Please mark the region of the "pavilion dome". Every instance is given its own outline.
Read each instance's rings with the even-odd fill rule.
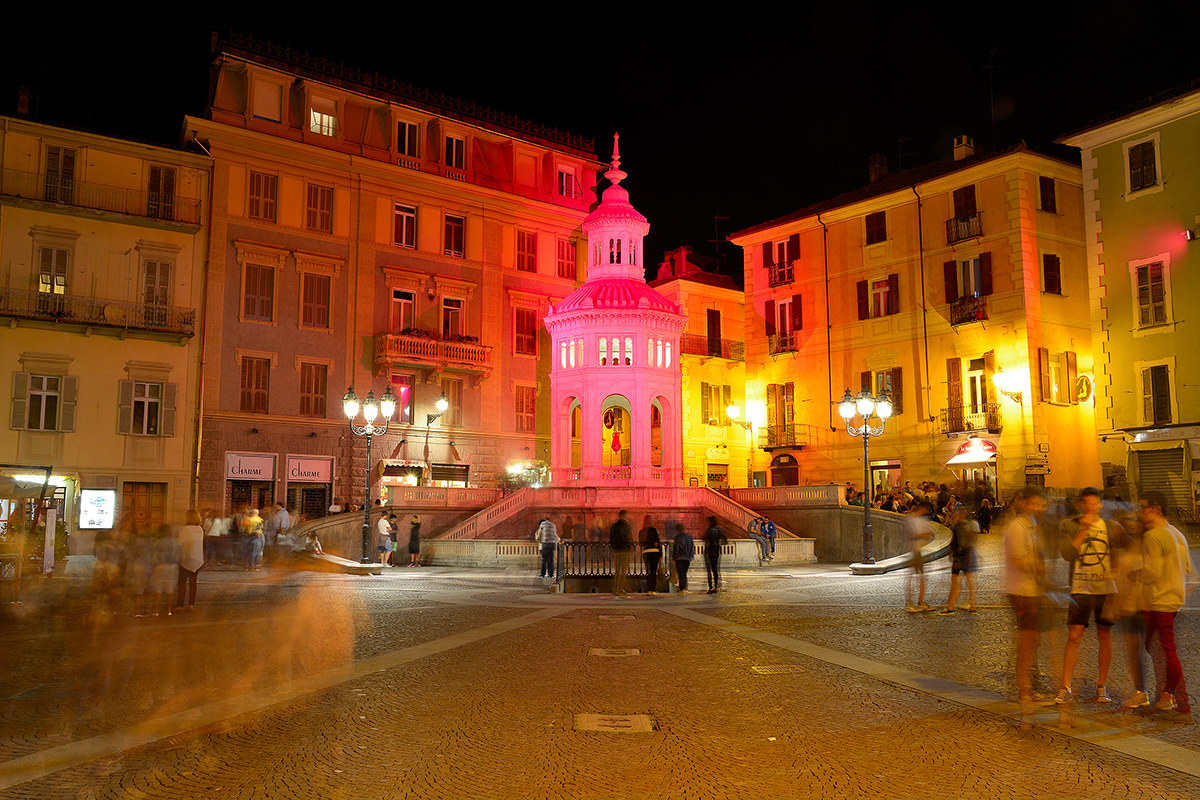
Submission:
[[[620,277],[609,277],[604,279],[588,282],[574,291],[552,309],[554,314],[562,314],[568,312],[589,309],[646,309],[679,314],[676,304],[642,281],[637,279]]]

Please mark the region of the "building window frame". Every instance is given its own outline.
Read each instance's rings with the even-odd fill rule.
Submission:
[[[299,386],[299,401],[298,412],[301,417],[325,418],[327,414],[327,407],[330,366],[327,362],[298,358]]]
[[[538,349],[539,328],[537,316],[537,309],[523,306],[514,306],[513,311],[514,354],[518,355],[535,357],[539,356]]]
[[[26,395],[26,423],[24,429],[30,431],[55,432],[60,431],[63,376],[53,375],[29,374]]]
[[[1054,178],[1049,176],[1038,176],[1038,210],[1052,214],[1057,214],[1056,182]]]
[[[277,222],[278,176],[274,174],[251,170],[248,177],[247,214],[248,218],[262,221]]]
[[[536,410],[537,390],[535,385],[525,384],[515,384],[514,389],[515,413],[515,429],[517,433],[524,433],[531,434],[536,432]]]
[[[581,196],[581,192],[579,186],[579,182],[574,169],[567,167],[559,166],[557,170],[557,194],[562,197],[575,199]]]
[[[450,339],[454,337],[463,335],[465,330],[466,298],[446,295],[441,298],[440,327],[443,339]]]
[[[312,96],[308,104],[309,110],[308,131],[314,134],[335,138],[339,135],[340,129],[338,114],[338,103],[336,99],[319,96]]]
[[[394,334],[404,330],[415,327],[416,315],[416,292],[399,288],[392,288],[391,301],[389,305],[389,323],[390,329]]]
[[[867,246],[878,244],[887,241],[887,228],[886,211],[880,211],[867,214],[864,218],[864,241]]]
[[[446,256],[460,259],[465,257],[465,229],[466,217],[459,215],[446,213],[444,219],[444,231],[443,252]]]
[[[317,272],[301,272],[300,279],[301,306],[300,311],[300,327],[322,330],[329,330],[331,326],[331,311],[333,304],[333,279],[331,275]]]
[[[516,267],[518,271],[537,273],[537,235],[536,231],[517,229],[516,234]]]
[[[464,381],[460,378],[454,378],[442,377],[441,382],[441,391],[446,397],[449,404],[447,409],[443,414],[441,420],[446,427],[461,427],[463,423],[463,395]]]
[[[397,135],[396,140],[396,153],[400,158],[420,159],[420,124],[404,119],[397,119],[396,124]]]
[[[270,392],[271,374],[277,366],[277,353],[247,350],[238,348],[233,355],[240,374],[239,388],[240,392],[239,408],[243,413],[270,414]]]
[[[443,136],[444,144],[443,153],[445,166],[452,169],[461,170],[465,169],[467,141],[466,137],[456,134],[448,133]]]
[[[1170,253],[1165,252],[1153,257],[1129,262],[1131,289],[1132,328],[1134,337],[1174,331],[1175,323],[1173,315],[1171,284]],[[1155,302],[1154,291],[1156,283],[1161,285],[1161,299]],[[1154,320],[1156,307],[1161,307],[1163,318],[1160,322]],[[1149,315],[1149,321],[1142,323],[1144,310]],[[1157,266],[1158,280],[1155,280],[1155,270]],[[1146,288],[1143,293],[1143,282]]]
[[[1176,388],[1176,360],[1173,355],[1161,359],[1135,362],[1133,366],[1137,395],[1139,399],[1137,417],[1141,427],[1168,425],[1179,419]],[[1153,381],[1157,378],[1164,382],[1166,395],[1160,398],[1155,391]],[[1147,405],[1151,405],[1151,412],[1147,414]],[[1160,410],[1170,416],[1160,416]]]
[[[412,373],[402,372],[392,372],[389,377],[397,403],[396,408],[395,421],[399,424],[411,425],[414,419],[416,375]]]
[[[1159,132],[1127,141],[1122,144],[1122,169],[1125,181],[1125,201],[1163,191],[1163,168]],[[1148,153],[1153,157],[1153,163],[1147,166],[1144,157]],[[1148,180],[1147,171],[1153,171],[1153,180]],[[1134,166],[1133,160],[1138,160],[1138,166]]]
[[[401,203],[394,203],[394,220],[393,243],[397,246],[409,249],[417,249],[417,207]]]
[[[1042,268],[1042,291],[1047,294],[1062,295],[1062,273],[1061,258],[1055,253],[1043,252],[1041,256]]]
[[[573,280],[577,279],[577,243],[569,239],[558,238],[556,245],[556,270],[558,277]]]
[[[155,164],[148,166],[147,175],[147,201],[146,210],[147,216],[151,218],[172,221],[175,217],[175,209],[177,178],[177,171],[174,166]]]
[[[307,230],[329,233],[333,232],[332,216],[334,193],[333,187],[314,183],[307,183],[305,193],[305,226]]]

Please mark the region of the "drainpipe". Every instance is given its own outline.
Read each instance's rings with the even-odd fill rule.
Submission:
[[[918,223],[918,247],[921,296],[922,324],[924,345],[925,387],[925,407],[931,420],[933,418],[930,402],[930,394],[932,383],[929,367],[929,354],[927,316],[926,289],[923,241],[922,208],[922,199],[914,186],[910,187],[917,199]]]
[[[216,166],[211,163],[207,179],[207,236],[204,241],[204,256],[202,262],[201,286],[200,331],[195,423],[193,458],[189,507],[197,508],[202,449],[203,402],[206,380],[206,358],[209,276],[211,264],[209,258],[212,251],[211,242],[213,234],[213,170]],[[212,155],[204,146],[193,131],[192,141],[213,161]]]
[[[831,431],[836,432],[837,426],[833,418],[832,362],[831,341],[831,328],[829,290],[830,283],[827,239],[828,231],[826,224],[822,220],[818,212],[817,219],[823,230],[823,261],[825,288],[826,325],[827,345],[827,382],[829,425]]]

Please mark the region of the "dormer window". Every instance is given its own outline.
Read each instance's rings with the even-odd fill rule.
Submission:
[[[574,172],[561,167],[558,171],[558,178],[557,189],[558,195],[570,198],[574,198],[579,197],[580,193]]]
[[[336,101],[323,98],[313,98],[310,107],[310,131],[316,134],[333,137],[338,134],[337,105]]]
[[[456,169],[464,169],[465,159],[465,140],[461,137],[447,135],[445,138],[444,162],[445,166]]]

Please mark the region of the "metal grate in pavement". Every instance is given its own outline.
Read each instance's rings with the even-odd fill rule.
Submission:
[[[803,668],[793,664],[784,664],[780,665],[752,666],[751,670],[756,673],[761,674],[774,674],[797,673],[806,672]]]
[[[656,728],[654,721],[649,715],[609,715],[590,713],[575,714],[575,730],[588,731],[619,732],[623,733],[634,732],[653,732]]]
[[[639,648],[627,648],[623,649],[613,648],[591,648],[590,653],[591,655],[603,657],[622,657],[639,656],[642,654]]]

